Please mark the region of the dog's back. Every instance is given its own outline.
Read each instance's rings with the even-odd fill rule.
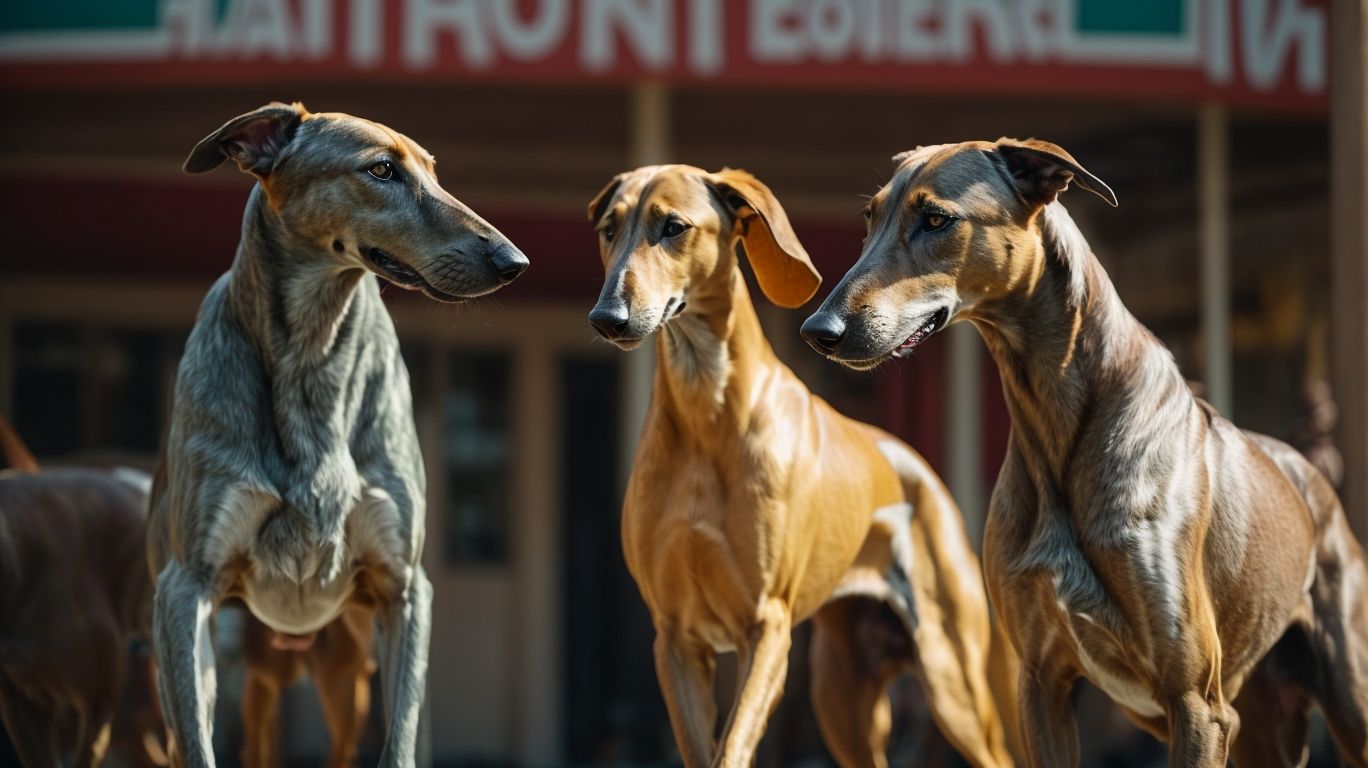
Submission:
[[[115,740],[135,748],[128,756],[140,765],[147,762],[146,746],[154,744],[160,724],[149,688],[134,685],[134,699],[123,698],[132,639],[148,637],[152,585],[142,566],[147,495],[145,477],[131,470],[54,469],[36,473],[4,473],[0,478],[0,676],[23,697],[6,705],[24,708],[35,723],[49,723],[74,711],[88,724],[76,750],[104,749],[91,741],[104,723],[118,711],[147,714],[133,718],[141,732],[125,739],[122,729]],[[52,745],[42,733],[18,733],[10,732],[30,760],[34,744]]]

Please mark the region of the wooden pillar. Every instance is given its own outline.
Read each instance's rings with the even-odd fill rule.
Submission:
[[[670,162],[671,152],[669,89],[660,81],[644,81],[633,86],[630,93],[629,117],[630,123],[629,139],[630,143],[629,160],[632,167]],[[642,426],[649,405],[655,366],[655,339],[650,339],[637,349],[624,355],[622,363],[622,402],[620,414],[620,488],[625,489],[630,472]]]
[[[1334,391],[1341,413],[1339,442],[1345,459],[1345,479],[1341,494],[1352,525],[1360,540],[1368,542],[1368,98],[1364,97],[1368,82],[1368,0],[1333,0],[1331,7],[1331,184],[1332,364]]]
[[[982,370],[984,350],[977,331],[970,323],[964,322],[947,328],[948,346],[945,373],[945,394],[948,408],[947,427],[945,431],[947,466],[947,484],[965,519],[971,542],[976,550],[980,549],[987,508],[987,498],[983,466],[983,418],[984,392]]]
[[[1199,108],[1197,149],[1198,159],[1199,244],[1201,267],[1201,319],[1204,344],[1204,382],[1206,386],[1206,399],[1226,417],[1234,420],[1231,377],[1232,361],[1230,330],[1230,270],[1228,133],[1227,109],[1217,104],[1204,104]]]

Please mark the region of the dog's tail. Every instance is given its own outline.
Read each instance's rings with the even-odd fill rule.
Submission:
[[[1004,727],[1007,747],[1015,763],[1023,765],[1028,763],[1018,710],[1019,672],[1019,659],[1006,633],[1004,622],[990,604],[991,636],[988,670],[989,683],[995,703]]]
[[[0,414],[0,451],[5,461],[5,468],[30,473],[39,471],[39,465],[36,459],[22,439],[7,420]]]

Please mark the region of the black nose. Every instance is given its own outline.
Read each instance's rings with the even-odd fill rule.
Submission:
[[[617,302],[606,304],[601,302],[593,308],[589,314],[589,322],[602,337],[609,340],[619,338],[626,332],[628,326],[629,314],[625,303]]]
[[[490,250],[487,256],[488,261],[495,273],[504,284],[510,283],[523,273],[529,265],[529,261],[523,253],[509,243],[502,243]]]
[[[823,355],[830,355],[838,349],[846,331],[845,321],[833,313],[825,312],[818,312],[807,319],[800,328],[800,334],[814,350]]]

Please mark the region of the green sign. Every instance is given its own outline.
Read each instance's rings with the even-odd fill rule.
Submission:
[[[1083,33],[1145,35],[1181,35],[1189,31],[1184,29],[1188,2],[1196,0],[1075,0],[1075,26],[1077,31]]]

